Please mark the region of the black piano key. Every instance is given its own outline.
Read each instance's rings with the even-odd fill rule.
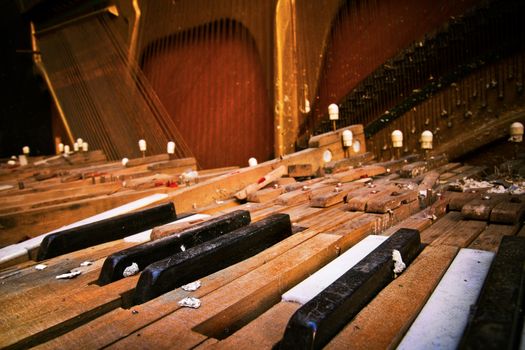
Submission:
[[[175,220],[177,217],[174,205],[170,202],[147,209],[114,217],[47,235],[42,242],[38,251],[37,260],[40,261],[103,243],[123,238],[171,221]]]
[[[371,300],[389,283],[394,279],[392,254],[393,250],[398,250],[407,266],[416,257],[420,250],[420,238],[418,230],[406,229],[400,229],[377,248],[323,291],[296,311],[289,321],[282,340],[279,345],[279,349],[320,349],[335,335]]]
[[[234,231],[185,251],[149,265],[142,273],[135,289],[134,302],[138,304],[143,303],[171,290],[232,265],[256,254],[284,239],[292,234],[290,218],[288,214],[275,214],[262,220]]]
[[[125,268],[135,262],[141,270],[142,269],[154,262],[158,261],[215,238],[249,224],[251,219],[249,211],[238,210],[233,212],[195,225],[178,234],[174,235],[126,249],[111,255],[105,259],[98,281],[99,285],[103,285],[123,278],[123,273]]]

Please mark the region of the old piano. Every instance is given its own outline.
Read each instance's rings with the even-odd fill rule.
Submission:
[[[38,140],[29,139],[0,164],[0,348],[79,349],[120,348],[223,349],[332,349],[525,348],[523,316],[525,245],[525,156],[523,140],[525,47],[524,2],[516,0],[414,1],[256,1],[17,0],[17,14],[26,29],[29,49],[16,52],[29,58],[51,106],[52,156],[38,149]]]

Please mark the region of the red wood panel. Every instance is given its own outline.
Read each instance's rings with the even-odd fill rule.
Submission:
[[[318,103],[315,107],[315,113],[316,119],[327,114],[327,105],[339,101],[384,62],[409,45],[414,42],[424,40],[425,34],[437,29],[451,17],[463,14],[466,10],[474,6],[480,0],[445,0],[441,1],[427,0],[384,0],[380,1],[366,0],[348,1],[340,10],[333,23],[326,56],[318,90]]]
[[[160,49],[150,48],[143,61],[143,69],[164,105],[170,114],[201,167],[208,168],[230,165],[247,165],[247,160],[251,157],[255,157],[260,161],[270,159],[273,152],[273,116],[271,106],[259,57],[253,40],[245,28],[237,24],[223,21],[217,25],[196,29],[168,40],[168,45],[159,45]]]

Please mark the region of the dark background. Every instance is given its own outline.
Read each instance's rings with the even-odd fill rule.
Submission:
[[[5,0],[0,2],[0,43],[1,47],[0,62],[0,115],[1,119],[0,138],[0,157],[7,157],[20,154],[23,146],[28,145],[31,149],[31,155],[53,154],[53,147],[51,127],[51,99],[44,82],[34,67],[31,53],[16,52],[22,50],[31,50],[31,38],[29,21],[21,15],[15,0]]]

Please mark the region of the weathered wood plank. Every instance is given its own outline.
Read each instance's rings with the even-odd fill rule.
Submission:
[[[418,193],[414,190],[406,190],[401,190],[395,191],[385,195],[378,197],[374,197],[369,200],[366,205],[366,211],[373,213],[386,213],[399,207],[403,204],[407,204],[418,200]]]
[[[285,191],[284,187],[280,186],[275,187],[265,188],[264,188],[257,191],[248,195],[247,199],[249,202],[253,202],[260,203],[270,201],[275,199],[279,196]]]
[[[0,320],[0,331],[3,335],[0,339],[0,347],[24,348],[35,345],[61,334],[111,310],[120,306],[122,301],[120,293],[130,290],[137,279],[129,278],[120,281],[108,288],[102,288],[95,285],[87,285],[74,280],[63,281],[63,287],[60,292],[52,292],[43,288],[33,289],[22,295],[16,295],[6,300]],[[25,327],[20,327],[21,323]]]
[[[297,177],[311,177],[315,175],[311,164],[293,164],[288,166],[288,176],[296,178]]]
[[[478,236],[482,232],[484,231],[487,225],[485,222],[473,220],[462,220],[452,229],[446,230],[448,231],[442,233],[440,237],[435,240],[430,244],[434,246],[443,245],[449,245],[464,248],[468,247]]]
[[[364,183],[354,182],[350,183],[341,184],[341,186],[337,186],[333,187],[332,191],[321,193],[317,195],[312,196],[309,204],[313,207],[325,208],[339,203],[343,202],[348,193],[363,187]]]
[[[472,200],[463,206],[461,211],[463,218],[467,219],[489,221],[490,215],[494,207],[500,203],[504,201],[504,197],[500,195],[486,195],[481,198],[477,198]]]
[[[147,169],[151,171],[155,171],[173,168],[188,167],[192,168],[193,170],[196,166],[196,162],[195,158],[191,157],[187,157],[189,158],[183,158],[164,161],[161,162],[148,165]],[[129,166],[129,161],[128,164]]]
[[[490,224],[486,228],[469,246],[469,248],[474,249],[496,252],[500,244],[501,240],[504,236],[512,236],[516,234],[519,229],[520,225],[508,225]]]
[[[231,336],[210,347],[197,347],[198,350],[205,349],[272,349],[274,346],[282,337],[288,321],[300,306],[300,304],[285,302],[279,302],[259,317],[242,328]]]
[[[455,228],[461,220],[461,214],[458,212],[448,212],[444,217],[439,220],[429,228],[421,232],[421,239],[422,243],[427,244],[431,243],[446,233],[447,231],[455,229]]]
[[[477,191],[463,192],[456,192],[448,191],[443,194],[449,200],[448,209],[451,211],[461,211],[464,206],[471,201],[475,199],[480,199],[487,190],[475,190]]]
[[[346,199],[348,210],[357,211],[365,211],[368,201],[376,197],[386,196],[395,191],[399,189],[394,185],[372,185],[372,186],[350,192],[346,197]]]
[[[507,224],[511,224],[510,225],[519,223],[523,220],[525,213],[525,201],[516,196],[512,196],[495,205],[492,210],[490,214],[490,222]]]
[[[331,174],[346,170],[350,167],[354,167],[361,166],[373,160],[375,156],[371,152],[367,152],[362,154],[357,155],[353,155],[347,158],[344,158],[340,160],[333,161],[326,163],[323,169],[325,174]]]
[[[384,167],[375,165],[368,165],[360,168],[357,168],[335,174],[330,177],[332,179],[336,182],[348,182],[360,179],[361,178],[365,178],[383,174],[387,171]]]

